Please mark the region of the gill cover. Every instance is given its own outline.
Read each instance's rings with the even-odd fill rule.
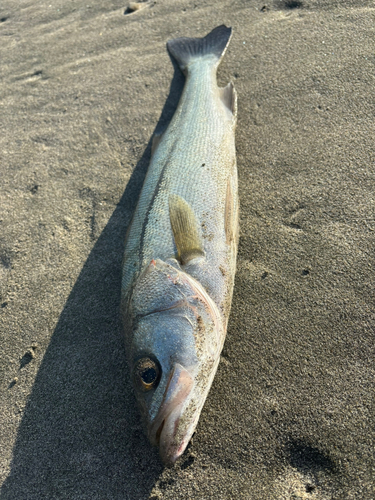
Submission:
[[[201,284],[181,269],[178,263],[175,259],[171,259],[167,262],[157,259],[151,261],[148,267],[146,268],[137,281],[131,298],[130,305],[132,316],[136,318],[154,313],[173,309],[178,307],[191,309],[197,319],[203,314],[203,320],[208,322],[212,321],[216,329],[219,339],[222,332],[222,322],[220,313],[216,305]]]

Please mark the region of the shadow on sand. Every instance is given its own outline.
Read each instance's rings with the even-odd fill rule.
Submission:
[[[124,340],[119,319],[121,264],[125,234],[141,188],[150,158],[151,140],[135,169],[120,201],[86,261],[62,312],[38,373],[19,430],[13,453],[11,471],[0,492],[0,499],[104,499],[139,500],[147,498],[163,468],[156,449],[152,449],[143,433],[127,371]],[[161,131],[172,118],[181,94],[184,78],[173,61],[175,71],[169,94],[156,129]]]

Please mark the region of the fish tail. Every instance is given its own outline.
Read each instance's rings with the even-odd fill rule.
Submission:
[[[193,62],[204,57],[210,64],[217,67],[224,55],[232,34],[232,28],[229,28],[224,25],[221,25],[212,30],[209,34],[202,38],[188,38],[186,37],[174,39],[167,42],[167,47],[169,52],[176,60],[184,74],[188,71],[189,66]]]

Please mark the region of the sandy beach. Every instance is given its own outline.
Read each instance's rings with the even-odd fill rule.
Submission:
[[[375,109],[374,2],[354,0],[247,0],[192,2],[185,0],[153,0],[134,13],[120,0],[2,0],[0,16],[0,500],[222,500],[375,500],[374,354],[375,350]],[[203,36],[221,23],[234,28],[233,38],[217,75],[221,87],[232,80],[238,93],[237,154],[241,213],[238,264],[231,315],[221,362],[190,446],[174,468],[165,469],[143,432],[126,365],[126,348],[119,318],[121,267],[125,236],[150,159],[152,136],[170,121],[181,94],[185,78],[166,52],[166,40],[182,36]]]

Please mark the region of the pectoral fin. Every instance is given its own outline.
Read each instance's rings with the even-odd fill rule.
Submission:
[[[169,196],[169,211],[171,224],[176,247],[177,248],[178,258],[182,264],[186,264],[194,258],[200,256],[204,255],[203,245],[199,233],[199,225],[196,217],[191,207],[184,199],[177,195],[173,194]]]

